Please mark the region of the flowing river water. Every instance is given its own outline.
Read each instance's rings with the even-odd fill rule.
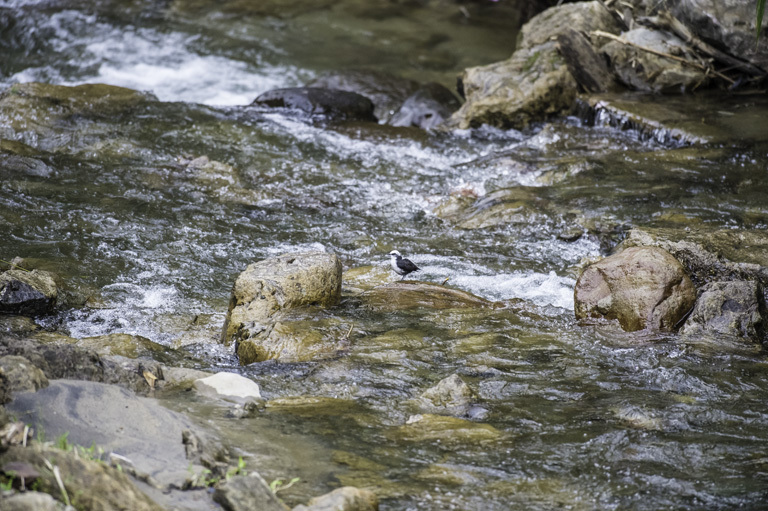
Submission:
[[[207,370],[237,371],[258,381],[266,398],[282,404],[247,419],[227,418],[227,408],[181,393],[167,397],[167,404],[210,425],[268,480],[302,478],[280,496],[293,505],[343,484],[370,488],[380,496],[382,509],[759,509],[768,496],[768,366],[761,352],[684,343],[674,335],[633,335],[575,322],[572,293],[581,263],[605,254],[631,226],[758,228],[768,227],[768,136],[761,142],[673,146],[634,133],[566,117],[522,131],[485,128],[449,134],[360,123],[329,125],[278,112],[243,107],[267,89],[299,85],[327,71],[365,66],[451,87],[461,69],[509,57],[522,16],[512,3],[400,2],[203,2],[0,2],[9,50],[0,68],[2,86],[34,81],[63,85],[107,82],[156,95],[126,113],[85,116],[45,132],[1,126],[2,137],[32,146],[46,165],[26,173],[0,168],[0,258],[20,256],[58,274],[89,301],[45,320],[44,326],[76,338],[120,332],[141,335],[167,347],[183,364]],[[386,267],[392,249],[398,249],[424,269],[416,278],[451,286],[512,305],[497,310],[372,312],[359,309],[351,298],[329,313],[353,326],[346,352],[331,360],[293,364],[269,362],[239,367],[231,348],[217,344],[234,278],[251,262],[290,251],[323,250],[338,253],[346,270],[365,266]],[[408,428],[411,398],[451,374],[459,374],[477,395],[476,429],[429,437]],[[504,223],[469,226],[438,216],[438,206],[453,197],[488,197],[501,190],[516,190]],[[203,176],[190,171],[188,161],[204,156],[217,163]],[[728,105],[702,97],[723,110],[749,101],[738,98]],[[303,406],[288,406],[295,396],[304,396]]]

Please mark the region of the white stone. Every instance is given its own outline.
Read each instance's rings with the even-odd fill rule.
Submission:
[[[260,390],[258,384],[247,378],[234,373],[224,372],[220,372],[210,376],[195,380],[194,385],[195,389],[201,394],[211,397],[216,397],[240,403],[261,399]]]

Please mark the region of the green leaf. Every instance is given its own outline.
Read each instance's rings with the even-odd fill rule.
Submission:
[[[756,11],[756,40],[759,39],[760,34],[762,26],[762,21],[765,9],[766,0],[757,0]]]

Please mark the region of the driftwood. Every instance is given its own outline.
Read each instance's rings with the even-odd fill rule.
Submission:
[[[736,83],[734,80],[723,74],[714,70],[711,66],[705,65],[680,57],[666,53],[637,44],[610,33],[598,30],[590,32],[591,34],[600,37],[608,38],[623,44],[661,57],[680,62],[686,65],[697,68],[707,73],[711,73],[732,84]]]
[[[557,36],[558,49],[565,60],[569,71],[585,91],[591,93],[606,92],[616,88],[616,83],[605,62],[594,50],[588,39],[582,34],[572,29],[568,29]]]
[[[750,63],[737,58],[723,52],[715,48],[703,41],[692,33],[689,28],[667,11],[661,11],[657,16],[640,18],[638,22],[659,29],[665,29],[675,34],[687,44],[699,52],[725,65],[730,69],[734,69],[753,76],[763,76],[768,74],[766,71]]]

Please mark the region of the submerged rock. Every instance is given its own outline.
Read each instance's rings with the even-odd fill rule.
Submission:
[[[397,428],[388,435],[394,440],[403,440],[409,442],[429,442],[438,441],[447,446],[465,443],[474,443],[497,439],[501,434],[497,429],[487,424],[477,423],[463,419],[447,416],[428,414],[410,416],[406,424]]]
[[[474,398],[474,394],[466,383],[458,376],[458,375],[454,374],[440,381],[434,386],[426,390],[421,395],[409,401],[415,406],[425,413],[441,414],[457,416],[463,416],[468,412],[472,404]]]
[[[437,284],[414,281],[399,281],[394,283],[376,287],[360,295],[364,306],[372,309],[385,311],[418,308],[444,309],[455,308],[468,308],[493,307],[493,302],[474,295],[468,292],[450,288]]]
[[[370,491],[349,486],[344,486],[326,494],[313,498],[305,505],[296,506],[292,511],[378,511],[379,507],[377,495]]]
[[[518,186],[498,190],[476,199],[469,197],[451,197],[435,209],[435,213],[440,217],[453,222],[459,227],[465,229],[478,229],[492,227],[497,225],[545,223],[549,213],[548,209],[549,205],[548,201],[540,197],[540,190],[535,187]]]
[[[328,89],[316,87],[300,87],[296,88],[286,88],[267,91],[256,98],[253,104],[269,106],[275,108],[285,108],[299,110],[310,116],[321,116],[329,120],[355,120],[376,122],[373,103],[367,98],[357,93],[333,89]]]
[[[221,341],[226,344],[235,341],[237,354],[242,365],[271,358],[280,358],[285,343],[279,339],[291,329],[282,322],[287,312],[294,308],[302,306],[330,306],[338,303],[341,293],[341,263],[337,256],[322,252],[287,254],[252,264],[236,278]],[[312,337],[312,328],[306,334],[313,338],[307,341],[310,346],[320,339]],[[274,332],[277,348],[269,346],[269,340]]]
[[[389,125],[406,127],[411,126],[426,129],[436,128],[452,115],[461,105],[459,101],[450,90],[437,83],[428,83],[419,88],[416,92],[407,98],[388,122]]]
[[[768,321],[765,310],[765,300],[762,289],[753,281],[734,281],[730,282],[712,282],[705,285],[702,289],[693,311],[687,320],[681,331],[682,336],[699,338],[703,336],[720,335],[756,341],[763,339]]]
[[[633,247],[606,258],[587,267],[577,281],[574,292],[576,319],[597,318],[616,319],[625,331],[633,331],[645,329],[658,330],[673,330],[694,305],[696,298],[695,288],[680,262],[666,251],[653,247]]]
[[[102,84],[86,84],[72,87],[39,83],[24,83],[13,85],[0,93],[0,138],[14,139],[43,150],[52,150],[64,145],[78,146],[88,139],[83,133],[88,120],[112,118],[131,113],[139,105],[156,99],[153,95],[121,87]]]
[[[11,269],[0,274],[0,313],[8,313],[26,315],[42,315],[52,312],[57,303],[58,289],[53,274],[40,270],[27,271],[18,269]]]

